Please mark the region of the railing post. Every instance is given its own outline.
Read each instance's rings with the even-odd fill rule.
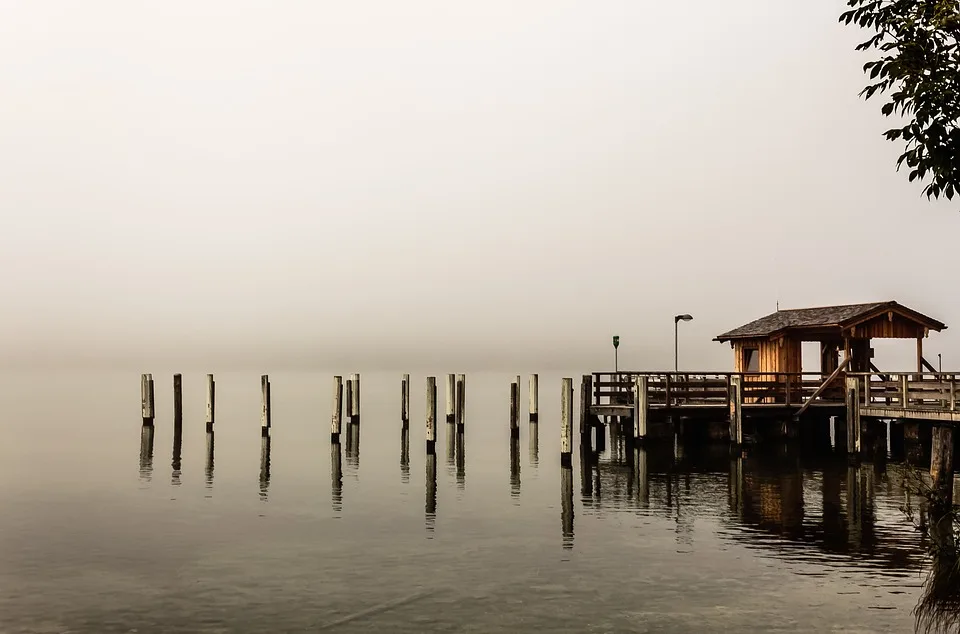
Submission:
[[[908,397],[908,388],[909,376],[906,374],[901,374],[900,377],[901,385],[901,389],[900,400],[901,408],[907,408],[909,400]]]
[[[847,376],[845,381],[846,393],[845,406],[846,404],[847,442],[848,452],[852,454],[860,454],[861,446],[859,379],[855,376]]]
[[[956,398],[955,379],[955,375],[950,375],[949,384],[949,407],[951,412],[956,411]]]
[[[790,407],[791,403],[791,376],[789,373],[785,375],[784,383],[785,389],[785,404]]]
[[[665,404],[665,408],[670,409],[670,389],[671,387],[670,374],[665,372],[664,377],[664,390]]]
[[[872,375],[868,372],[864,377],[863,390],[864,394],[864,398],[863,402],[865,407],[869,407],[871,404],[871,379]]]

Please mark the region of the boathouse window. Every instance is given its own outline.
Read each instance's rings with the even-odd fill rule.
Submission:
[[[759,348],[743,348],[743,362],[742,367],[744,372],[759,372]]]

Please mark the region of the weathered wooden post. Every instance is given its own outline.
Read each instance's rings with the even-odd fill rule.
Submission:
[[[267,437],[270,435],[271,423],[271,410],[270,383],[268,375],[261,375],[261,425],[262,437]]]
[[[538,374],[530,374],[529,381],[529,418],[530,422],[534,423],[538,422]]]
[[[409,423],[410,384],[410,374],[403,374],[401,382],[401,417],[402,429],[408,429]]]
[[[206,403],[206,431],[212,433],[215,421],[215,382],[213,374],[207,374],[206,389],[207,394]]]
[[[349,424],[353,423],[354,419],[353,406],[354,401],[353,398],[353,392],[354,386],[353,375],[350,375],[346,381],[345,392],[346,421]]]
[[[573,414],[572,410],[573,392],[573,387],[572,378],[563,378],[562,382],[561,399],[561,466],[572,467],[572,420]]]
[[[340,443],[340,436],[342,429],[342,399],[343,393],[342,376],[333,376],[333,397],[331,427],[331,442],[336,443]]]
[[[592,422],[589,410],[589,406],[592,389],[592,375],[582,375],[580,400],[579,419],[579,429],[581,449],[585,451],[592,452],[593,448],[592,443]]]
[[[952,508],[953,496],[954,466],[953,461],[954,446],[952,424],[935,426],[932,433],[932,441],[930,474],[933,480],[933,487],[939,498],[937,502],[947,509]]]
[[[436,377],[426,377],[426,450],[428,455],[432,455],[435,453],[436,431],[436,402],[437,398],[436,381]]]
[[[356,424],[360,424],[361,418],[361,398],[360,394],[361,386],[361,377],[359,373],[352,375],[353,385],[352,392],[351,423]]]
[[[648,424],[649,402],[648,385],[649,377],[644,375],[636,377],[634,389],[634,403],[633,422],[634,424],[633,435],[636,440],[641,441],[646,439],[648,434]]]
[[[465,413],[465,374],[458,374],[456,381],[456,413],[457,433],[462,433],[464,429]]]
[[[456,374],[446,374],[445,391],[445,408],[446,422],[453,425],[456,421],[456,395]]]
[[[519,384],[515,382],[510,385],[510,438],[518,438],[519,436],[518,414],[519,410],[518,404],[519,396]]]
[[[847,376],[845,380],[845,393],[847,443],[848,453],[859,455],[861,452],[861,440],[860,399],[859,395],[860,391],[859,381],[857,377],[853,376]]]
[[[520,400],[521,396],[521,375],[516,375],[515,379],[516,389],[516,399],[513,401],[515,409],[515,418],[519,424],[521,408],[521,404]]]
[[[155,417],[154,396],[154,390],[152,374],[141,374],[141,399],[142,419],[143,425],[153,426]]]
[[[743,444],[743,411],[742,406],[743,404],[742,375],[734,375],[730,377],[730,441],[734,446],[738,447]]]
[[[178,373],[173,375],[173,398],[174,420],[174,425],[177,426],[182,425],[182,375]]]

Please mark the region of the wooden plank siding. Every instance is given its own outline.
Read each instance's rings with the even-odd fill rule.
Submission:
[[[914,339],[926,336],[926,330],[922,325],[907,319],[893,312],[872,318],[865,322],[853,326],[853,338],[858,339],[887,338]]]
[[[759,382],[775,380],[781,383],[791,382],[790,396],[792,401],[798,400],[801,381],[802,361],[801,342],[787,337],[779,337],[772,339],[761,338],[733,341],[735,355],[735,372],[744,374],[744,382]],[[746,352],[750,349],[757,349],[759,363],[755,372],[749,372],[746,363]],[[749,402],[760,403],[775,402],[772,398],[759,399],[755,398]],[[770,373],[781,374],[775,378]]]

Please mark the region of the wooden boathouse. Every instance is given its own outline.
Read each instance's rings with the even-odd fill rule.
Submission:
[[[723,422],[723,431],[735,444],[742,442],[744,420],[777,422],[785,435],[793,435],[809,422],[812,428],[833,415],[850,423],[850,448],[860,447],[860,417],[960,422],[956,398],[956,374],[938,372],[923,356],[923,342],[931,333],[945,330],[945,323],[893,301],[879,302],[777,311],[715,337],[714,341],[730,344],[734,354],[733,372],[597,372],[583,378],[585,393],[593,396],[581,405],[581,433],[597,424],[632,418],[635,438],[656,437],[655,426],[697,419],[712,424]],[[917,366],[906,371],[884,372],[874,364],[873,339],[915,340]],[[804,342],[817,342],[820,347],[819,369],[815,372],[802,372],[801,349]]]

